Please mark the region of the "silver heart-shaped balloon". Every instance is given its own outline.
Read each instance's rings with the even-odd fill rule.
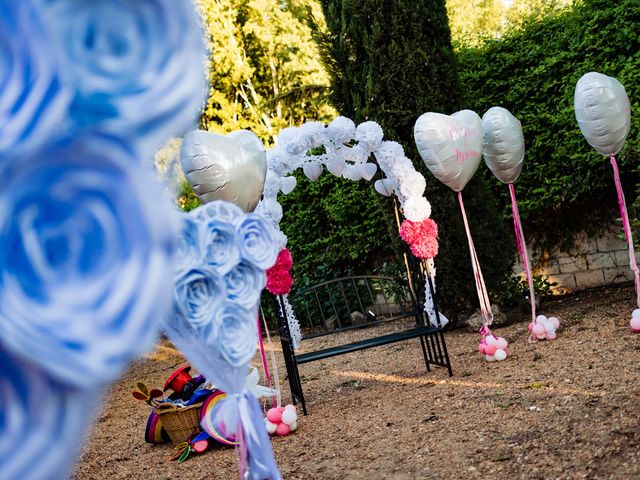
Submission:
[[[609,156],[617,154],[623,146],[630,129],[630,104],[624,86],[614,78],[595,72],[589,72],[579,79],[576,86],[574,98],[574,108],[577,121],[582,133],[589,144],[603,155]]]
[[[185,135],[180,151],[180,162],[185,175],[197,197],[204,203],[216,200],[224,200],[234,203],[246,212],[251,212],[256,208],[263,191],[267,169],[265,148],[259,138],[251,132],[244,130],[236,131],[224,136],[201,130],[196,130]]]
[[[484,132],[484,149],[483,153],[485,162],[494,175],[501,181],[505,183],[514,183],[522,170],[525,150],[523,131],[520,121],[507,110],[501,107],[492,107],[483,115],[482,120]]]
[[[414,136],[418,151],[426,166],[438,180],[457,192],[461,191],[474,175],[479,165],[482,154],[482,148],[483,136],[481,119],[473,111],[465,110],[449,116],[443,114],[430,112],[423,114],[417,121],[414,127]]]

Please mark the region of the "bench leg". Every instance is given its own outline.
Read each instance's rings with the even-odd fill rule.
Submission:
[[[422,349],[425,362],[426,366],[427,372],[430,372],[429,358],[428,357],[425,343],[426,339],[424,336],[421,336],[420,339]]]

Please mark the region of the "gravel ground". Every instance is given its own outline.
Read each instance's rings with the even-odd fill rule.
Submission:
[[[556,341],[528,344],[527,315],[511,314],[515,323],[495,331],[509,340],[512,357],[501,363],[487,363],[477,353],[478,335],[460,330],[445,333],[454,372],[451,379],[441,367],[426,373],[418,340],[407,341],[300,366],[309,414],[299,420],[296,434],[273,439],[274,452],[284,479],[392,478],[397,479],[496,479],[635,479],[640,478],[640,435],[638,411],[640,392],[640,337],[629,332],[628,323],[635,296],[631,287],[594,290],[546,303],[542,313],[559,317],[562,324]],[[184,360],[170,344],[162,341],[154,352],[131,366],[128,372],[110,389],[76,470],[75,479],[108,479],[151,478],[158,480],[237,478],[237,457],[233,448],[217,447],[182,464],[168,461],[173,449],[169,444],[148,445],[143,438],[148,408],[129,395],[137,379],[157,387]],[[330,339],[342,343],[402,327],[398,324],[339,334]],[[286,376],[278,341],[274,339],[281,377]],[[311,340],[310,347],[325,346],[328,338]],[[288,384],[283,380],[284,401],[289,402]]]

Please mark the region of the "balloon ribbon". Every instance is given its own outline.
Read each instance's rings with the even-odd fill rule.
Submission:
[[[640,271],[637,264],[635,254],[634,245],[630,223],[627,211],[625,199],[621,184],[618,167],[615,156],[611,156],[610,160],[613,170],[615,183],[625,236],[628,246],[629,259],[630,263],[630,267],[634,275],[635,288],[638,308],[640,308]]]
[[[261,360],[268,386],[273,389],[273,385],[271,379],[270,373],[268,367],[268,363],[266,357],[264,343],[262,335],[261,323],[260,319],[260,315],[258,313],[257,318],[257,326],[259,342],[259,347],[261,356]],[[278,406],[277,397],[274,393],[273,398],[273,405]]]
[[[483,317],[484,324],[480,331],[481,336],[484,337],[491,334],[490,327],[493,320],[493,315],[491,309],[490,301],[482,274],[481,269],[470,231],[462,196],[462,192],[458,192],[458,199],[462,215],[466,233],[470,252],[473,271],[477,294],[479,299],[481,312]]]
[[[531,307],[532,324],[536,324],[536,319],[535,292],[534,287],[532,273],[529,261],[527,249],[519,212],[513,183],[509,183],[509,188],[511,199],[512,210],[517,248],[521,259],[523,263],[528,282]]]

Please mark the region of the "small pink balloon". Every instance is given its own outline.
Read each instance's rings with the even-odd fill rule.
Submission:
[[[552,324],[555,329],[558,329],[560,326],[560,322],[558,318],[554,317],[550,317],[549,320]]]
[[[495,353],[497,349],[495,345],[487,345],[485,348],[485,355],[489,356],[493,356]]]
[[[499,350],[506,350],[508,346],[508,344],[507,340],[502,337],[498,337],[498,339],[496,343],[496,348]]]
[[[640,333],[640,317],[633,317],[630,322],[630,326],[633,332],[638,333]]]
[[[266,416],[268,420],[272,423],[277,424],[281,423],[282,412],[281,412],[279,408],[273,408],[269,409]]]
[[[533,331],[534,323],[532,322],[530,322],[528,326],[529,331]]]
[[[291,430],[289,425],[282,423],[277,426],[276,430],[276,434],[280,436],[284,436],[290,433]]]
[[[480,354],[484,355],[486,351],[486,345],[482,343],[480,343],[479,348],[479,350],[478,348]]]
[[[552,340],[556,339],[557,335],[556,332],[552,332],[554,333],[548,333],[546,334],[546,338],[551,341]]]
[[[546,333],[544,326],[540,323],[536,323],[533,327],[532,331],[534,335],[535,335],[539,338],[544,338]]]

